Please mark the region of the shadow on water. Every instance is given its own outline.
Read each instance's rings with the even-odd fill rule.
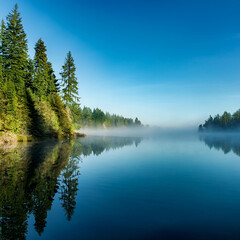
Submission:
[[[200,134],[199,137],[200,141],[202,141],[211,149],[213,148],[217,150],[221,150],[226,154],[232,151],[234,153],[239,156],[240,156],[240,135],[238,134],[220,134],[215,133],[217,134]]]
[[[35,220],[34,227],[38,234],[42,234],[47,224],[47,212],[51,209],[56,193],[58,193],[61,205],[64,209],[67,220],[70,221],[76,206],[76,197],[78,189],[79,165],[82,156],[97,155],[101,154],[105,150],[115,149],[129,145],[135,144],[137,146],[142,139],[139,138],[115,137],[89,137],[82,139],[78,139],[74,141],[68,141],[58,142],[52,141],[37,143],[31,145],[19,146],[12,148],[0,149],[0,230],[0,239],[7,240],[26,239],[29,215],[33,215]]]

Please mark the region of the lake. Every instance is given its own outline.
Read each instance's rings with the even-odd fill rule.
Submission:
[[[5,147],[0,150],[0,203],[1,239],[25,239],[29,240],[48,239],[82,239],[86,240],[97,239],[111,240],[118,239],[240,239],[240,137],[230,135],[224,136],[200,135],[196,134],[175,134],[159,136],[137,137],[131,137],[91,136],[70,141],[46,141],[14,147]]]

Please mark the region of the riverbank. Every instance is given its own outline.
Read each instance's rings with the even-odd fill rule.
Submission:
[[[5,144],[12,145],[19,143],[24,143],[37,141],[41,139],[48,139],[48,138],[37,138],[31,135],[23,134],[16,134],[9,132],[4,132],[0,133],[0,146]],[[84,137],[88,136],[84,133],[74,132],[72,136],[72,138],[77,138]]]

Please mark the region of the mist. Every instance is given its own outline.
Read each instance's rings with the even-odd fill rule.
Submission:
[[[118,127],[114,128],[83,128],[78,131],[79,132],[84,133],[89,136],[108,136],[129,137],[168,137],[176,137],[191,136],[195,136],[199,135],[197,129],[193,128],[171,128],[151,127]]]

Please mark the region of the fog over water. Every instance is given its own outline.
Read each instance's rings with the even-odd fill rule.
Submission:
[[[121,127],[117,128],[105,128],[107,129],[99,128],[83,128],[78,131],[79,132],[84,133],[90,136],[113,136],[138,137],[171,137],[176,136],[174,137],[195,136],[199,135],[197,129],[193,128],[170,128],[150,127]]]

